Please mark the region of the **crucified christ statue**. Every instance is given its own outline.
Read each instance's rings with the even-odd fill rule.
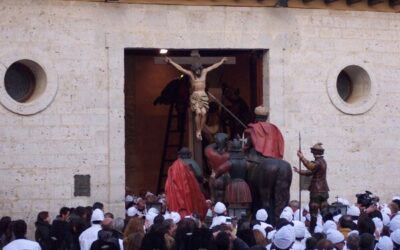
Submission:
[[[227,59],[225,56],[222,60],[208,67],[203,69],[203,68],[200,62],[196,62],[192,65],[191,70],[187,70],[178,64],[172,61],[170,58],[166,57],[165,59],[166,63],[169,63],[181,72],[189,76],[191,81],[191,93],[190,100],[191,110],[195,113],[196,133],[196,137],[198,140],[202,140],[201,132],[205,124],[206,120],[206,115],[209,108],[209,100],[207,95],[205,91],[206,85],[206,76],[208,72],[221,66]]]

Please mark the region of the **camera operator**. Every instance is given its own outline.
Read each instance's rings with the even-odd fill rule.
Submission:
[[[379,210],[378,206],[379,198],[378,196],[374,196],[370,191],[365,191],[365,193],[360,194],[356,194],[357,200],[357,207],[359,207],[361,214],[367,214],[371,219],[375,217],[379,218],[379,219],[383,220],[382,214]]]

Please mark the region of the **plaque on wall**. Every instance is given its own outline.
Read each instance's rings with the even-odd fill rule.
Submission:
[[[74,196],[90,196],[90,175],[74,175]]]

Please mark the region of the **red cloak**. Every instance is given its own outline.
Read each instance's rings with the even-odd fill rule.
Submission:
[[[279,129],[275,125],[268,122],[258,122],[249,124],[245,132],[250,135],[252,142],[256,151],[260,153],[266,157],[270,157],[279,159],[283,159],[284,149],[284,140],[282,135]]]
[[[207,211],[207,207],[205,198],[203,194],[200,189],[199,185],[191,169],[184,162],[184,161],[178,158],[170,167],[168,171],[168,175],[165,186],[165,190],[168,208],[169,211],[175,211],[179,213],[182,218],[186,216],[190,215],[194,212],[198,213],[203,219]]]

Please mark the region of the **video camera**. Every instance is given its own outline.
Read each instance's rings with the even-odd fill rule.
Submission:
[[[369,191],[365,191],[365,193],[357,194],[356,193],[357,200],[357,204],[359,204],[364,207],[367,208],[374,204],[377,204],[379,201],[379,197],[374,195]]]

